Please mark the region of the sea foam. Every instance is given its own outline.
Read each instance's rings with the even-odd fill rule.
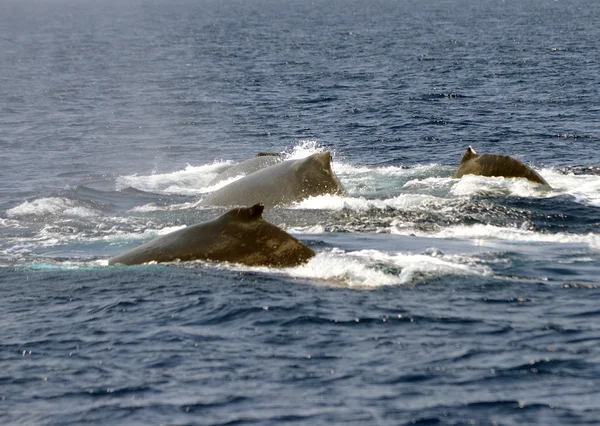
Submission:
[[[85,217],[95,216],[100,213],[95,210],[83,205],[75,200],[59,197],[46,197],[31,201],[27,201],[17,206],[7,210],[8,217],[15,217],[29,215],[33,216],[56,215],[61,215]]]

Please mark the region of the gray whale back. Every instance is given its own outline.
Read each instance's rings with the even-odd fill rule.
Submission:
[[[220,262],[240,263],[250,266],[289,267],[303,264],[315,255],[314,251],[278,227],[266,221],[262,216],[264,207],[261,203],[249,207],[233,209],[214,219],[164,235],[109,259],[109,265],[117,264],[132,265],[153,262],[163,262],[201,260]]]
[[[331,168],[331,162],[332,158],[329,152],[313,154],[303,159],[284,161],[259,170],[229,184],[210,194],[201,201],[199,205],[218,206],[227,206],[250,205],[261,203],[267,208],[271,208],[281,205],[287,205],[314,196],[328,194],[339,194],[344,192],[341,184]]]

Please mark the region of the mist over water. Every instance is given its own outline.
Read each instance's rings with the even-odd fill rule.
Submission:
[[[599,376],[600,172],[598,101],[600,4],[587,0],[468,1],[211,1],[100,2],[9,0],[0,5],[0,329],[0,423],[50,425],[87,424],[411,424],[586,425],[598,423]],[[306,264],[295,268],[269,268],[202,262],[108,267],[108,258],[153,238],[216,217],[227,209],[198,205],[204,197],[241,176],[211,185],[218,173],[260,152],[276,152],[287,160],[331,150],[334,169],[347,194],[325,195],[266,211],[265,218],[303,241],[318,254]],[[526,180],[474,176],[452,179],[463,152],[470,144],[480,153],[508,154],[529,164],[552,186],[551,191]]]

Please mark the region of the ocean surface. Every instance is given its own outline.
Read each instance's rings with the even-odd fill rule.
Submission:
[[[1,0],[0,11],[0,425],[600,425],[600,1],[589,0]],[[219,172],[262,151],[277,152],[290,159],[331,150],[334,170],[348,192],[346,196],[321,196],[265,212],[265,217],[312,247],[318,254],[304,266],[280,269],[200,262],[109,267],[106,259],[161,234],[216,217],[227,209],[202,207],[197,204],[216,187],[208,184]],[[451,178],[469,144],[479,152],[508,154],[531,165],[551,184],[551,191],[525,180],[471,176]]]

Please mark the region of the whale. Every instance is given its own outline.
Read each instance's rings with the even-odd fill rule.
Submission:
[[[345,193],[341,184],[331,167],[332,156],[330,152],[317,153],[301,159],[283,161],[254,172],[239,179],[213,192],[200,201],[198,205],[207,206],[228,206],[253,205],[260,202],[267,208],[271,208],[288,205],[305,199],[309,197],[327,194],[341,194]]]
[[[265,220],[262,215],[265,207],[261,204],[256,204],[250,207],[235,208],[211,220],[187,227],[156,238],[148,242],[109,259],[108,264],[136,265],[151,262],[161,263],[166,262],[202,260],[206,261],[235,263],[249,266],[292,267],[305,263],[316,254],[313,250],[280,228]]]
[[[282,157],[279,153],[261,152],[255,156],[231,167],[218,174],[218,175],[209,182],[208,186],[212,186],[229,179],[242,175],[247,175],[261,169],[283,161]]]
[[[478,154],[470,145],[465,152],[453,178],[461,178],[462,176],[470,174],[491,177],[520,178],[525,178],[531,181],[542,185],[550,189],[552,188],[543,177],[530,167],[519,160],[506,155],[494,154]]]

